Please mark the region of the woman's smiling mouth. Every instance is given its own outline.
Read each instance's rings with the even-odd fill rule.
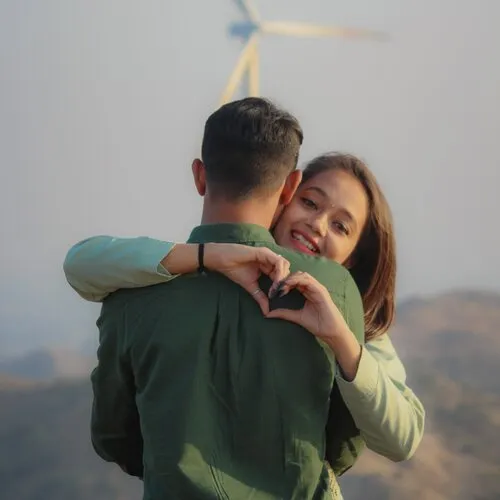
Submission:
[[[301,248],[303,248],[308,251],[305,253],[310,253],[315,255],[319,254],[319,249],[318,245],[305,234],[297,231],[291,231],[291,237],[294,242],[298,243],[301,251],[305,251]]]

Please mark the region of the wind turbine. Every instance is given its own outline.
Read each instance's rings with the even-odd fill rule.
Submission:
[[[254,5],[252,0],[235,0],[246,19],[243,21],[232,23],[230,27],[230,34],[243,40],[245,44],[221,97],[221,104],[229,102],[233,97],[244,76],[248,76],[248,96],[259,96],[259,58],[258,43],[261,36],[266,34],[299,37],[334,37],[382,40],[388,38],[383,33],[369,30],[318,25],[296,22],[277,21],[270,22],[262,21]]]

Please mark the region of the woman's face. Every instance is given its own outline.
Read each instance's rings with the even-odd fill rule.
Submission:
[[[354,176],[344,170],[331,170],[318,174],[306,182],[302,183],[292,201],[284,210],[274,230],[274,235],[278,244],[308,254],[322,256],[348,266],[348,260],[355,248],[360,238],[367,220],[369,207],[367,195],[363,186]]]

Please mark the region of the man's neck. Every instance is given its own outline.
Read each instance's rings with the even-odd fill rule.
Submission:
[[[224,223],[243,224],[255,224],[269,229],[273,220],[274,210],[268,208],[258,201],[249,201],[236,204],[227,202],[209,203],[204,203],[201,224],[220,224]]]

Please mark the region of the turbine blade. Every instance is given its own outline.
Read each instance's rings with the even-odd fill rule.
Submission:
[[[259,59],[258,44],[256,43],[253,49],[249,62],[248,70],[248,74],[249,96],[255,97],[259,96]]]
[[[381,32],[361,29],[330,26],[322,26],[310,24],[294,22],[265,22],[261,24],[261,31],[268,34],[302,37],[332,37],[355,38],[364,38],[378,40],[383,40],[387,39],[387,35]]]
[[[260,16],[255,6],[254,1],[255,0],[242,0],[244,4],[250,18],[254,23],[259,24],[260,22]]]
[[[232,100],[238,86],[241,83],[243,76],[248,69],[256,46],[257,38],[254,34],[243,49],[225,88],[221,97],[221,104],[224,104]]]
[[[242,11],[243,15],[256,24],[260,22],[260,17],[257,10],[254,5],[252,0],[235,0],[236,3],[241,11]]]

